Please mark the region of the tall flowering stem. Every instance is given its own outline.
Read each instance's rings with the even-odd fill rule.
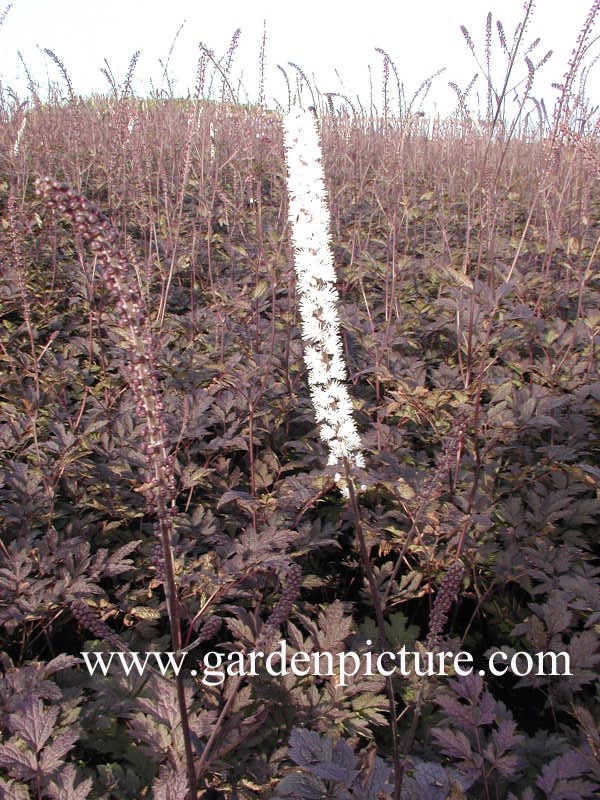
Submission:
[[[345,474],[346,490],[352,506],[359,553],[375,611],[380,649],[386,649],[384,610],[372,567],[361,521],[351,467],[365,467],[360,440],[352,413],[352,403],[345,383],[347,376],[341,341],[335,271],[330,243],[330,224],[320,143],[314,117],[309,113],[296,108],[287,114],[283,119],[284,142],[288,175],[288,209],[294,253],[294,261],[304,344],[304,355],[312,401],[321,436],[329,448],[329,465],[340,464]],[[390,676],[386,681],[393,744],[395,781],[394,800],[400,797],[402,781],[394,689]]]
[[[336,278],[330,243],[329,218],[320,145],[314,118],[309,112],[295,109],[284,117],[284,141],[288,174],[289,216],[294,254],[294,264],[299,298],[305,359],[311,396],[321,437],[329,447],[329,464],[343,463],[344,459],[358,466],[364,466],[359,437],[352,414],[352,405],[345,382],[346,370],[339,331],[338,294],[335,284]]]
[[[163,416],[164,410],[155,364],[155,343],[146,309],[131,278],[130,258],[119,243],[119,234],[98,207],[69,187],[45,176],[36,182],[36,194],[51,208],[70,219],[76,230],[96,257],[98,271],[108,291],[111,302],[118,313],[126,342],[127,362],[125,373],[136,401],[136,411],[144,423],[146,438],[142,445],[148,468],[147,482],[142,490],[146,500],[148,512],[156,517],[156,531],[161,544],[164,587],[173,646],[176,651],[181,651],[182,642],[178,592],[175,577],[172,543],[173,525],[173,501],[177,492],[172,458],[168,450]],[[196,777],[182,672],[177,675],[177,693],[185,750],[190,800],[196,800]]]

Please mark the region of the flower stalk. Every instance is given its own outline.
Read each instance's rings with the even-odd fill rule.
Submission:
[[[321,149],[314,116],[295,107],[284,118],[284,142],[288,175],[288,210],[294,254],[294,261],[304,344],[304,358],[308,373],[309,386],[316,419],[320,426],[320,435],[329,448],[328,465],[339,465],[344,477],[337,473],[335,479],[350,502],[354,519],[358,551],[374,609],[378,631],[378,644],[381,651],[386,649],[384,609],[371,564],[357,500],[352,467],[365,467],[360,438],[352,414],[352,403],[345,383],[347,376],[341,341],[338,309],[339,299],[332,253],[330,246],[330,221],[325,186]],[[394,800],[399,800],[402,780],[394,687],[389,675],[386,682],[394,758]]]
[[[119,242],[119,234],[99,208],[71,188],[47,177],[36,180],[36,194],[51,208],[70,219],[75,229],[95,256],[97,269],[109,293],[111,301],[119,315],[127,351],[127,363],[124,371],[136,401],[136,410],[145,427],[145,440],[142,445],[147,464],[147,482],[140,489],[144,494],[148,512],[156,517],[155,532],[162,548],[161,567],[173,647],[178,653],[182,646],[180,608],[172,547],[174,504],[176,485],[172,454],[168,452],[167,433],[164,421],[164,410],[156,367],[156,345],[145,306],[130,277],[130,258]],[[188,713],[182,673],[177,676],[177,694],[185,751],[189,800],[195,800],[197,784]]]

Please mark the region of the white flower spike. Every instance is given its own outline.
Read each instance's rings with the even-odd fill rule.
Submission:
[[[360,449],[361,443],[352,414],[352,404],[345,382],[347,376],[340,337],[338,308],[339,298],[335,283],[336,277],[330,243],[329,227],[330,223],[324,179],[321,149],[314,117],[310,113],[294,107],[283,119],[284,141],[288,174],[289,216],[294,254],[294,261],[304,344],[304,357],[308,373],[309,387],[317,421],[320,425],[321,437],[329,447],[329,465],[336,465],[344,458],[359,467],[364,467],[364,459]]]

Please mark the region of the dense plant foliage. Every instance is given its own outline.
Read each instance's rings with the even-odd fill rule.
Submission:
[[[121,99],[33,106],[28,112],[3,108],[0,149],[13,155],[0,163],[0,559],[0,799],[186,799],[186,743],[195,766],[199,797],[378,798],[512,798],[516,800],[591,798],[600,790],[600,621],[598,548],[600,419],[598,246],[600,233],[597,136],[581,133],[549,142],[536,137],[488,135],[465,117],[431,126],[424,118],[380,119],[321,113],[320,120],[346,363],[365,465],[355,469],[356,509],[346,500],[318,433],[306,378],[289,233],[281,120],[275,113],[223,104]],[[477,668],[472,676],[368,676],[268,675],[202,681],[204,653],[264,650],[284,638],[291,652],[394,650],[471,652]],[[81,651],[189,652],[184,683],[153,670],[88,674]],[[491,652],[568,652],[572,676],[478,675]],[[171,552],[182,640],[173,647],[165,553]],[[360,524],[385,623],[381,631],[355,536]],[[390,686],[398,725],[390,727]],[[182,696],[190,731],[180,723]]]

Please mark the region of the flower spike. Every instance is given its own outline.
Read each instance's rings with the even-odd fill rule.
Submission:
[[[330,222],[324,178],[321,149],[314,117],[308,112],[294,108],[283,118],[284,142],[288,175],[289,214],[294,252],[294,261],[304,344],[304,358],[307,369],[310,392],[321,436],[329,447],[329,465],[338,464],[345,459],[359,467],[364,467],[364,459],[360,449],[361,443],[352,414],[352,404],[345,382],[347,376],[339,330],[339,296],[335,285],[336,277],[330,242],[329,226]]]

